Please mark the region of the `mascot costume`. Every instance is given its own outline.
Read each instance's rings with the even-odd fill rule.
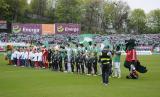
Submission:
[[[130,74],[125,78],[130,79],[138,79],[139,77],[138,72],[141,73],[146,73],[147,71],[146,67],[142,66],[138,60],[137,58],[135,46],[136,46],[135,41],[136,40],[131,39],[129,40],[127,40],[125,41],[126,45],[126,51],[125,49],[126,53],[126,59],[124,65],[126,68],[130,70]]]
[[[7,45],[6,50],[6,55],[5,59],[8,60],[8,65],[12,65],[11,56],[13,48],[13,46],[11,45]]]

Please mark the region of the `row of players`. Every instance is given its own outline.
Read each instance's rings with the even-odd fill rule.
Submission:
[[[10,58],[13,65],[14,64],[16,66],[41,68],[49,68],[55,71],[74,72],[85,74],[85,73],[88,75],[95,74],[93,75],[101,74],[101,66],[99,63],[99,56],[101,55],[97,54],[100,52],[85,52],[81,50],[80,52],[80,50],[76,52],[74,52],[71,48],[67,47],[64,49],[50,50],[52,49],[46,50],[44,47],[43,49],[37,48],[33,48],[29,49],[25,48],[21,48],[13,50],[12,51]],[[113,76],[116,77],[121,77],[120,64],[120,56],[121,54],[119,50],[121,48],[117,47],[117,49],[113,52],[110,51],[110,56],[113,57],[112,63],[113,71],[114,71]],[[108,49],[109,51],[109,46]]]

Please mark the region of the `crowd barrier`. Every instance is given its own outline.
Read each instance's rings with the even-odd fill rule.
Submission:
[[[152,55],[152,52],[150,51],[136,51],[137,55]],[[125,51],[121,51],[122,55],[126,55],[126,52]]]
[[[7,49],[5,49],[7,45],[11,45],[17,47],[29,47],[30,45],[31,44],[21,43],[16,43],[12,42],[8,43],[6,42],[7,43],[4,42],[0,42],[0,52],[3,52]]]
[[[16,46],[27,47],[25,46],[30,46],[30,44],[27,44],[22,42],[20,43],[8,42],[4,43],[6,42],[0,42],[0,47],[4,47],[8,45]]]

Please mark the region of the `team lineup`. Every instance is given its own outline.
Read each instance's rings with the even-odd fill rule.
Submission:
[[[120,59],[121,57],[120,46],[116,46],[114,50],[110,50],[110,46],[106,46],[101,49],[100,46],[95,44],[89,43],[89,47],[84,47],[84,45],[82,44],[77,44],[73,49],[70,44],[62,45],[61,46],[57,45],[53,48],[48,49],[44,46],[40,46],[17,48],[16,49],[11,46],[6,47],[8,50],[6,58],[7,59],[9,60],[9,64],[11,64],[15,66],[27,67],[38,68],[48,68],[54,71],[69,72],[80,74],[84,74],[96,76],[98,75],[102,75],[102,82],[106,85],[108,85],[109,81],[108,80],[109,77],[114,77],[121,78]],[[124,63],[124,66],[129,69],[130,73],[129,74],[126,78],[131,79],[138,79],[138,76],[139,77],[137,72],[144,73],[148,72],[147,71],[146,67],[140,65],[140,63],[137,58],[135,47],[135,40],[130,39],[126,41],[126,59]]]

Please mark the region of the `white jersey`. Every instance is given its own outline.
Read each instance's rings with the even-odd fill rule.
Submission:
[[[13,55],[14,57],[14,51],[11,55],[11,59],[12,61],[14,59]]]
[[[39,52],[38,55],[38,61],[42,61],[42,52]]]
[[[13,54],[13,58],[17,58],[17,51],[15,51],[11,54]]]
[[[72,50],[71,48],[66,48],[68,60],[68,62],[70,62]]]
[[[17,52],[17,59],[20,59],[21,55],[21,54],[18,50]]]
[[[24,53],[24,59],[28,59],[28,52],[24,52],[23,55]]]
[[[21,52],[21,59],[25,59],[25,55],[26,57],[25,53],[26,52]]]
[[[34,60],[35,55],[34,57],[35,53],[31,52],[30,52],[29,56],[31,61],[35,61]]]
[[[32,60],[32,58],[33,52],[31,50],[29,53],[29,59]]]
[[[38,53],[34,53],[33,57],[33,61],[38,61]]]

